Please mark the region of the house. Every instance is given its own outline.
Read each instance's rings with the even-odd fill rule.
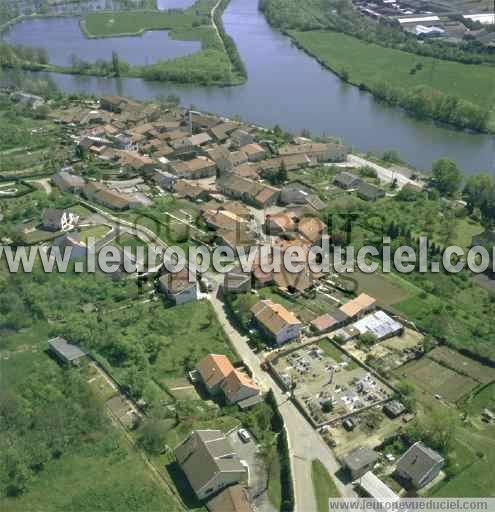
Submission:
[[[64,231],[71,229],[75,227],[79,220],[79,216],[67,210],[61,209],[49,208],[44,210],[42,220],[42,229],[55,232],[63,230]]]
[[[359,317],[375,308],[376,304],[376,299],[366,294],[362,293],[357,297],[349,301],[338,309],[345,314],[350,318]]]
[[[118,150],[118,161],[121,166],[125,167],[129,167],[138,170],[148,171],[154,170],[155,164],[151,158],[136,151],[122,150]]]
[[[311,321],[311,326],[312,330],[319,334],[322,334],[338,328],[344,324],[348,320],[348,316],[344,313],[338,310],[330,314],[328,313],[320,316],[315,319]]]
[[[363,448],[357,448],[346,455],[343,459],[343,466],[349,473],[352,479],[355,480],[359,478],[369,471],[371,471],[378,460],[379,456],[377,452],[369,448]]]
[[[359,332],[362,335],[366,333],[370,333],[379,341],[401,334],[403,331],[403,326],[384,312],[380,310],[365,316],[353,325]]]
[[[175,451],[176,459],[198,499],[204,500],[231,485],[247,482],[249,477],[249,468],[246,463],[241,460],[224,434],[218,430],[198,430],[192,432],[185,440],[176,447]]]
[[[66,171],[62,171],[54,175],[53,175],[51,179],[54,184],[63,192],[77,193],[77,192],[81,191],[85,184],[85,180],[81,177],[70,173]]]
[[[177,176],[168,172],[156,169],[153,175],[153,179],[157,184],[160,187],[164,190],[171,192],[174,192],[176,189],[176,185],[178,180]]]
[[[209,132],[213,137],[216,140],[221,143],[226,141],[229,137],[232,132],[239,128],[239,124],[235,122],[224,122],[226,123],[217,124],[216,126],[209,128]]]
[[[191,160],[184,161],[182,160],[173,161],[167,164],[167,170],[178,177],[188,179],[198,179],[215,176],[216,172],[216,167],[215,162],[205,157],[198,157]]]
[[[376,186],[363,181],[358,185],[357,194],[361,199],[368,201],[375,201],[384,197],[385,197],[385,191]]]
[[[280,193],[280,203],[284,205],[306,205],[317,211],[323,210],[327,205],[310,189],[304,185],[297,183],[292,183],[283,187]]]
[[[227,376],[221,385],[222,391],[228,404],[235,404],[243,401],[255,396],[259,395],[260,391],[259,389],[249,376],[237,370],[234,370]]]
[[[330,142],[326,143],[322,143],[308,142],[309,143],[297,144],[289,144],[282,146],[279,150],[279,155],[284,156],[299,155],[304,154],[318,162],[346,162],[349,151],[349,148],[342,144]]]
[[[282,157],[277,157],[261,161],[259,164],[260,174],[263,175],[278,171],[284,166],[287,172],[295,171],[303,168],[315,166],[315,161],[306,155],[302,154],[300,155],[293,155]]]
[[[383,508],[393,508],[390,505],[400,500],[399,496],[391,489],[371,471],[369,471],[361,476],[355,483],[359,490],[360,494],[371,498],[379,503],[382,503],[386,506]]]
[[[216,184],[219,191],[226,195],[243,201],[259,208],[264,208],[277,203],[279,193],[279,189],[251,180],[233,174],[229,174],[222,177],[217,180]]]
[[[342,171],[335,176],[333,182],[335,185],[345,190],[355,189],[361,182],[361,179],[356,175],[352,173],[346,171]]]
[[[396,418],[402,414],[404,411],[405,413],[406,408],[402,403],[397,400],[393,400],[389,402],[388,402],[384,405],[383,410],[387,416],[391,418],[392,419]]]
[[[282,213],[271,215],[272,214],[266,215],[264,228],[266,233],[270,235],[279,235],[291,232],[295,232],[296,226],[295,217],[288,212],[280,212]]]
[[[117,113],[121,113],[123,108],[126,103],[126,99],[122,97],[118,96],[105,96],[100,99],[100,107],[104,110],[111,112]]]
[[[179,179],[176,183],[175,188],[175,193],[181,197],[184,197],[193,201],[207,200],[209,194],[208,190],[200,185],[183,180]]]
[[[187,268],[179,272],[171,273],[167,273],[160,277],[158,284],[159,288],[166,296],[170,300],[176,305],[177,305],[197,300],[198,296],[197,291],[197,284],[195,279],[192,283],[189,279],[189,272]]]
[[[231,169],[231,172],[239,176],[250,179],[255,180],[259,180],[260,177],[258,173],[259,168],[256,164],[250,163],[245,163]]]
[[[310,217],[308,216],[301,218],[297,225],[297,231],[306,239],[313,244],[317,244],[321,242],[322,236],[326,228],[326,226],[319,218],[315,217]]]
[[[241,129],[237,129],[232,132],[230,136],[234,145],[238,147],[246,146],[246,145],[254,143],[254,136],[245,130]]]
[[[221,392],[223,383],[228,376],[235,370],[228,357],[224,355],[213,354],[209,354],[199,362],[196,368],[200,375],[203,384],[210,395],[216,395]]]
[[[220,492],[220,493],[209,500],[206,505],[209,512],[254,512],[254,510],[251,506],[249,496],[245,487],[235,484],[237,485],[232,485]]]
[[[236,268],[224,274],[224,278],[222,286],[222,290],[226,293],[248,293],[251,289],[251,274],[247,272],[243,272],[241,268]]]
[[[430,482],[439,474],[445,463],[445,459],[437,452],[429,448],[421,442],[416,442],[403,454],[397,462],[395,473],[399,478],[414,488],[419,489],[423,487]]]
[[[48,350],[63,363],[69,365],[79,365],[82,358],[84,358],[87,356],[86,352],[76,345],[70,343],[62,337],[57,337],[49,340],[48,343]]]
[[[130,196],[110,189],[101,183],[97,182],[90,182],[85,185],[82,191],[83,195],[89,200],[91,200],[101,204],[111,209],[121,211],[139,206],[139,202],[135,200]]]
[[[265,334],[275,341],[278,346],[288,341],[299,337],[302,324],[293,313],[289,311],[281,305],[275,303],[270,300],[262,300],[253,306],[251,310],[255,320]]]
[[[211,142],[212,138],[208,133],[204,132],[203,132],[195,135],[192,135],[189,139],[191,145],[194,146],[203,146]]]
[[[249,162],[257,162],[262,160],[266,157],[266,152],[263,147],[258,144],[254,143],[249,143],[251,144],[242,145],[240,150],[247,155]]]
[[[220,118],[216,116],[212,115],[207,115],[197,112],[193,112],[189,112],[191,126],[192,130],[197,131],[201,131],[208,130],[212,128],[220,123]]]

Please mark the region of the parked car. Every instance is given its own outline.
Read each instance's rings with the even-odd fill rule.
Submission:
[[[247,430],[242,428],[238,430],[238,435],[242,442],[247,443],[251,440],[251,436]]]

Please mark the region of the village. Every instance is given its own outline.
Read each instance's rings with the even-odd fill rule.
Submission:
[[[74,197],[74,207],[44,209],[41,223],[20,223],[19,234],[24,241],[46,247],[71,247],[74,261],[86,256],[89,237],[96,238],[96,251],[113,244],[122,249],[121,267],[111,278],[134,279],[152,301],[162,301],[172,308],[207,300],[212,305],[240,360],[213,351],[185,368],[176,389],[192,394],[198,402],[219,410],[235,407],[242,417],[267,400],[286,423],[282,430],[289,439],[286,449],[295,489],[293,499],[302,500],[300,476],[307,468],[296,467],[293,433],[306,429],[323,441],[322,456],[335,471],[329,473],[340,496],[369,496],[379,500],[397,500],[402,496],[425,496],[448,480],[445,468],[451,457],[428,439],[403,434],[430,406],[452,411],[469,394],[494,384],[495,370],[434,340],[379,295],[391,283],[375,284],[376,298],[370,289],[349,290],[342,276],[314,274],[306,263],[301,273],[264,272],[258,260],[248,273],[234,260],[232,270],[223,275],[208,270],[191,282],[187,272],[169,273],[161,266],[128,276],[124,271],[125,247],[177,246],[229,246],[234,252],[268,243],[283,253],[296,246],[306,253],[329,233],[325,221],[326,193],[374,202],[403,190],[421,191],[426,182],[406,168],[388,168],[358,157],[340,140],[285,135],[281,130],[271,130],[177,106],[145,103],[114,96],[78,102],[50,111],[50,118],[62,131],[67,160],[45,185]],[[256,434],[241,422],[230,429],[194,429],[167,449],[197,501],[213,512],[277,510],[266,496],[266,468],[260,458]],[[59,337],[48,340],[48,350],[61,364],[80,367],[97,392],[103,396],[113,418],[132,434],[146,415],[146,402],[129,397],[98,360],[75,340]],[[483,406],[476,414],[476,429],[493,428],[495,410]],[[44,100],[28,94],[15,99],[31,105]],[[403,385],[405,376],[417,391]],[[299,418],[297,428],[291,424],[294,413]],[[10,186],[4,195],[18,191]]]

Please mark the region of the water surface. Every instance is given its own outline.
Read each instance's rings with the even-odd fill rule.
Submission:
[[[420,169],[430,169],[433,160],[446,156],[454,160],[468,173],[484,170],[495,175],[495,142],[493,136],[461,132],[432,123],[416,120],[400,110],[378,103],[372,96],[346,84],[292,44],[290,39],[271,28],[257,8],[257,0],[232,0],[224,15],[224,28],[235,40],[248,72],[248,81],[242,86],[225,88],[176,85],[158,82],[146,82],[140,79],[108,79],[62,75],[50,75],[60,87],[68,92],[79,91],[98,95],[118,94],[148,99],[173,93],[180,96],[184,105],[229,116],[240,115],[244,120],[271,127],[278,124],[287,130],[297,133],[307,128],[314,134],[341,136],[348,144],[361,151],[373,150],[379,152],[389,149],[397,149],[405,160]]]
[[[128,37],[93,38],[89,39],[85,37],[80,28],[79,17],[44,18],[38,18],[21,21],[10,28],[2,37],[10,44],[47,48],[50,64],[65,66],[70,66],[74,56],[87,62],[93,63],[100,59],[108,61],[112,59],[112,52],[117,52],[120,58],[132,65],[152,64],[157,62],[191,54],[200,50],[202,44],[198,41],[183,41],[170,39],[167,31],[163,30],[146,32],[140,36]]]

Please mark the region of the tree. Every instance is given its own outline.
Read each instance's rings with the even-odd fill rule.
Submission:
[[[113,51],[112,54],[112,68],[115,75],[116,76],[120,76],[120,61],[117,52]]]
[[[401,163],[401,159],[400,154],[397,150],[388,150],[384,152],[382,156],[382,160],[388,163]]]
[[[138,439],[139,445],[149,453],[157,455],[161,453],[165,447],[168,429],[167,431],[166,423],[162,420],[150,419],[145,422],[139,430]]]
[[[402,401],[407,410],[411,412],[415,410],[416,406],[416,389],[414,385],[406,379],[402,379],[396,387],[399,393],[397,398]]]
[[[454,162],[446,158],[442,158],[434,162],[432,168],[432,186],[441,193],[450,197],[454,195],[459,190],[462,180],[462,175],[460,170]]]
[[[325,413],[331,413],[334,407],[332,400],[326,400],[322,405],[322,411]]]
[[[279,170],[277,174],[277,180],[278,184],[283,184],[287,180],[288,176],[286,165],[284,160],[283,159]]]

